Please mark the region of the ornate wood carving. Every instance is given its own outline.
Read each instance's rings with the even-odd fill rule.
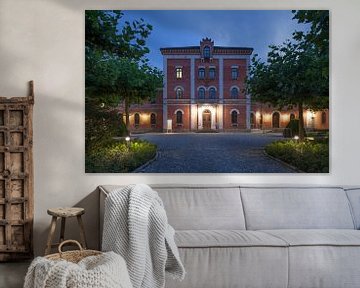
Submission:
[[[33,253],[32,239],[33,219],[33,157],[32,153],[33,139],[33,118],[34,88],[33,81],[29,82],[29,96],[25,97],[0,97],[0,262],[28,258],[32,257]]]

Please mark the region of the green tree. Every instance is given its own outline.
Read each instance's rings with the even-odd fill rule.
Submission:
[[[148,47],[146,47],[146,40],[149,36],[153,28],[150,24],[145,23],[143,18],[131,22],[127,21],[122,22],[123,12],[116,10],[87,10],[85,13],[85,37],[86,59],[94,54],[90,53],[97,50],[107,55],[115,55],[121,57],[125,57],[136,60],[141,60],[146,61],[144,57],[149,51]]]
[[[293,35],[295,40],[301,42],[305,42],[309,45],[313,46],[316,51],[317,56],[321,66],[321,82],[317,83],[321,88],[324,95],[329,95],[329,10],[301,10],[295,11],[294,9],[293,13],[294,15],[293,19],[297,19],[298,23],[307,24],[311,25],[309,30],[306,34],[302,31],[296,31]]]
[[[150,67],[146,55],[149,51],[146,41],[152,30],[152,26],[142,19],[131,21],[122,21],[123,12],[112,10],[103,11],[97,10],[90,10],[85,13],[85,93],[86,142],[87,147],[110,138],[119,128],[119,121],[115,121],[116,115],[114,111],[121,101],[126,101],[127,123],[129,106],[134,102],[154,97],[155,87],[161,87],[158,82],[162,75],[158,70]]]
[[[144,101],[154,99],[159,88],[162,88],[162,71],[145,64],[141,65],[137,62],[127,58],[112,57],[98,63],[98,65],[93,74],[89,76],[96,93],[89,93],[89,100],[94,98],[94,102],[101,106],[106,101],[106,105],[111,107],[117,105],[122,101],[124,103],[126,120],[126,129],[129,130],[129,109],[132,104],[139,104]]]
[[[277,46],[273,45],[269,46],[270,50],[267,61],[268,62],[264,62],[255,55],[252,61],[247,82],[247,90],[251,95],[253,100],[268,103],[280,108],[290,106],[298,108],[299,114],[299,137],[302,141],[304,137],[304,126],[303,111],[305,108],[315,110],[328,108],[329,91],[328,84],[328,72],[325,47],[324,41],[317,40],[316,35],[319,37],[325,37],[323,31],[315,28],[306,33],[302,32],[294,32],[292,41],[288,40],[281,45]],[[295,16],[300,18],[299,23],[312,23],[315,27],[319,27],[311,21],[315,21],[295,12]],[[319,47],[317,43],[322,43]]]

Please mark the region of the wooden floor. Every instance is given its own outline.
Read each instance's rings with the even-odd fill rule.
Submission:
[[[30,264],[30,262],[16,262],[12,263],[0,263],[0,287],[13,288],[19,288],[23,287],[23,284],[27,269]]]

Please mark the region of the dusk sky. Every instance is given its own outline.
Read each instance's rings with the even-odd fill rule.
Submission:
[[[162,70],[162,56],[159,49],[163,47],[192,46],[198,45],[201,39],[207,37],[212,38],[216,46],[231,46],[252,47],[257,54],[264,60],[266,60],[269,44],[280,44],[291,37],[293,31],[306,29],[306,25],[298,24],[296,20],[292,20],[293,15],[290,10],[219,10],[215,11],[193,10],[125,10],[122,22],[129,19],[129,21],[142,18],[148,23],[153,26],[153,30],[148,39],[147,44],[151,51],[148,55],[151,64]]]

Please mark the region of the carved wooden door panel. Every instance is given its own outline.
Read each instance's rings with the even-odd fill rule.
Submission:
[[[31,92],[29,97],[14,97],[12,98],[0,97],[0,261],[5,261],[21,259],[32,257],[33,252],[32,245],[33,207],[33,170],[32,147],[32,113],[34,100],[33,93],[33,86],[31,81]]]

